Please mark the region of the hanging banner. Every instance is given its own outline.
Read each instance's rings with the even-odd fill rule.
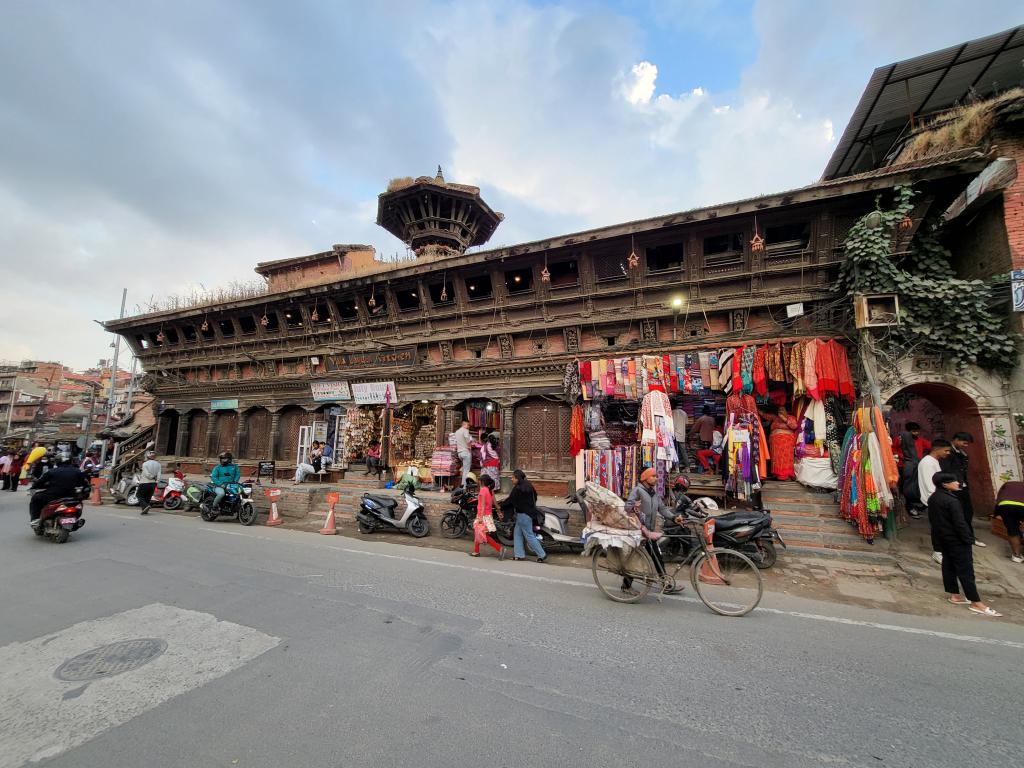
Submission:
[[[213,410],[237,410],[239,405],[238,399],[218,399],[213,401],[212,399],[210,409]]]
[[[347,381],[315,381],[310,384],[311,387],[312,397],[315,402],[327,402],[351,400],[351,395],[349,385]]]
[[[1011,270],[1011,284],[1012,308],[1014,312],[1024,312],[1024,270]]]
[[[358,405],[390,404],[398,401],[394,381],[382,382],[356,383],[351,385],[353,400]]]
[[[1001,416],[984,418],[985,439],[994,489],[998,489],[1003,483],[1020,480],[1020,469],[1014,445],[1013,435],[1009,417]]]

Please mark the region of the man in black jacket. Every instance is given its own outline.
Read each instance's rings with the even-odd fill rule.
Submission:
[[[973,437],[967,432],[957,432],[952,439],[952,451],[948,457],[940,462],[943,471],[955,475],[960,487],[956,494],[961,503],[965,520],[974,535],[973,520],[974,512],[968,484],[968,467],[969,459],[965,449],[973,442]],[[988,546],[975,537],[973,542],[975,546],[982,547]]]
[[[900,436],[900,452],[901,476],[900,483],[909,515],[915,518],[919,517],[922,506],[917,476],[917,467],[921,457],[917,451],[916,441],[920,433],[920,426],[915,422],[907,422],[903,431]]]
[[[30,525],[35,529],[39,524],[39,518],[44,507],[52,501],[67,497],[74,496],[80,488],[86,488],[90,485],[88,478],[65,458],[61,458],[57,466],[44,473],[33,485],[33,489],[37,489],[32,496],[30,503]]]
[[[934,542],[939,546],[942,553],[942,572],[944,588],[948,595],[948,601],[955,605],[967,605],[971,611],[983,615],[997,617],[1002,615],[981,602],[975,582],[972,547],[974,540],[973,532],[966,522],[961,504],[957,496],[959,484],[954,474],[946,472],[934,473],[932,480],[936,490],[928,500],[928,513]],[[960,586],[962,586],[965,597],[960,596]]]

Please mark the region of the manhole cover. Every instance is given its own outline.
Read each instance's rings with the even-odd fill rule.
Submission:
[[[54,676],[61,680],[72,682],[91,681],[110,677],[139,668],[164,653],[168,644],[162,639],[144,638],[121,641],[93,649],[65,661],[55,671]]]

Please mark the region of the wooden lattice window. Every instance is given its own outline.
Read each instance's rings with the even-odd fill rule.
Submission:
[[[627,279],[628,273],[626,262],[628,254],[606,253],[591,256],[591,260],[596,280],[600,282],[607,282]]]

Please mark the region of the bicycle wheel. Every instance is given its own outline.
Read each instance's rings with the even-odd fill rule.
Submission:
[[[658,575],[652,560],[646,551],[638,548],[627,552],[618,548],[598,549],[594,553],[592,559],[592,571],[594,580],[599,589],[610,599],[617,602],[630,603],[637,602],[647,595],[652,585],[658,583]],[[627,577],[633,580],[629,591],[623,591],[623,580]]]
[[[763,582],[757,567],[748,557],[737,551],[725,549],[715,549],[700,554],[691,565],[690,578],[696,593],[709,609],[721,615],[736,617],[746,615],[758,605],[763,592]]]

